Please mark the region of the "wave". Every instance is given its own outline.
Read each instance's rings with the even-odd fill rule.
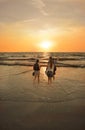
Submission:
[[[22,58],[18,57],[12,58],[14,57],[10,58],[12,57],[0,57],[0,61],[7,61],[20,60],[33,60],[33,61],[39,58],[41,61],[41,59],[46,60],[48,60],[48,58],[41,57],[33,58],[29,57],[31,58],[28,58],[24,57],[26,58],[20,57]],[[76,57],[78,58],[72,57],[59,57],[58,61],[59,59],[59,61],[72,60],[85,60],[85,57]],[[55,60],[57,60],[57,57],[52,58]]]
[[[85,65],[83,64],[73,64],[61,63],[59,62],[55,65],[58,67],[68,67],[81,68],[85,68]],[[14,63],[10,62],[12,63],[6,62],[0,62],[0,65],[15,66],[33,66],[34,63],[22,63],[16,62]],[[46,67],[47,66],[47,62],[40,62],[40,66],[42,67]]]
[[[59,52],[61,53],[55,52],[46,53],[40,52],[23,52],[25,53],[19,52],[21,53],[17,52],[19,53],[0,53],[0,65],[6,65],[11,66],[15,65],[16,67],[16,65],[21,66],[32,66],[37,58],[38,60],[39,58],[41,66],[46,66],[48,61],[49,56],[52,56],[55,60],[56,64],[57,62],[57,67],[66,67],[85,68],[85,55],[84,51],[83,53],[79,52],[81,53],[78,52],[74,53],[73,52],[71,53]]]

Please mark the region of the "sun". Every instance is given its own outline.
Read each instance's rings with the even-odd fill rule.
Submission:
[[[42,41],[41,43],[41,47],[44,49],[49,49],[50,48],[52,44],[51,41]]]

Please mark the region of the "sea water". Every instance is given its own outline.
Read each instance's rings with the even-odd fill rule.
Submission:
[[[8,53],[4,52],[6,53],[0,53],[0,65],[13,65],[28,66],[32,66],[37,58],[38,60],[39,58],[40,63],[42,66],[47,64],[49,56],[52,56],[54,58],[57,65],[57,66],[62,67],[76,67],[85,68],[85,52],[12,52]]]
[[[81,99],[84,100],[85,98],[85,53],[79,52],[68,52],[44,52],[20,52],[16,53],[0,53],[0,101],[4,101],[27,102],[65,102],[73,100]],[[55,59],[55,60],[58,67],[55,77],[55,79],[50,86],[49,84],[48,86],[48,81],[47,77],[45,73],[45,67],[42,66],[45,66],[46,66],[50,55],[51,56]],[[40,72],[40,83],[38,84],[37,82],[33,83],[33,78],[32,74],[33,70],[32,66],[36,60],[37,59],[39,59],[41,65],[42,65]]]

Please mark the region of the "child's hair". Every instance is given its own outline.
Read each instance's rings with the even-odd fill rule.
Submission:
[[[37,59],[36,62],[37,63],[40,61]]]
[[[50,68],[52,68],[53,63],[51,59],[49,63],[50,63]]]
[[[51,56],[50,55],[49,60],[50,68],[52,68],[53,62],[53,60]]]

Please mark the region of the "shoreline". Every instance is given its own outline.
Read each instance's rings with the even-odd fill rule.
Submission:
[[[74,68],[85,68],[85,65],[81,65],[73,64],[72,65],[70,64],[60,63],[55,64],[58,66],[56,67],[61,67]],[[30,67],[31,66],[32,67],[34,65],[32,64],[28,63],[30,64],[18,63],[0,63],[0,66],[26,66]],[[47,66],[47,62],[46,64],[39,65],[42,67],[46,67]]]

